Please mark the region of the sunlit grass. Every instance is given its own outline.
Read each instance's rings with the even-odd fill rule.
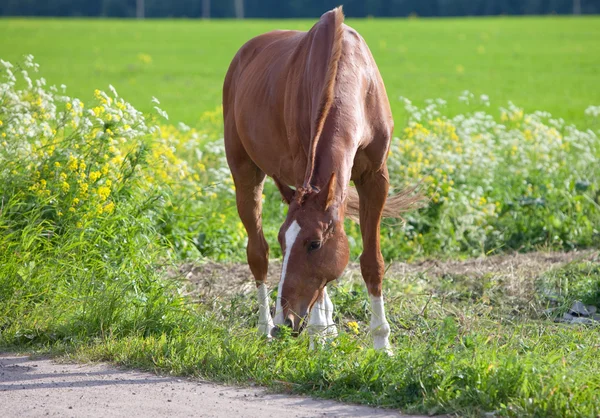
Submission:
[[[544,291],[561,296],[555,312],[565,311],[573,300],[600,304],[598,263],[587,261],[540,274],[523,290],[514,293],[515,284],[495,275],[389,276],[384,283],[395,356],[374,352],[368,330],[368,299],[363,285],[349,280],[331,289],[341,336],[311,353],[306,335],[268,340],[256,335],[257,307],[255,295],[236,294],[196,303],[180,277],[171,278],[181,258],[243,259],[245,235],[235,212],[232,181],[225,164],[219,128],[220,108],[204,111],[199,128],[159,126],[165,116],[144,116],[113,90],[92,92],[93,98],[84,103],[43,84],[30,57],[14,67],[3,61],[0,102],[0,348],[65,354],[84,360],[102,360],[169,373],[247,384],[256,383],[281,390],[425,413],[455,413],[474,417],[487,412],[505,416],[595,416],[599,412],[596,399],[600,384],[598,352],[599,326],[569,326],[553,323]],[[426,184],[437,205],[411,216],[407,229],[388,224],[383,232],[385,257],[466,255],[485,247],[488,231],[516,232],[528,248],[545,245],[590,247],[597,240],[598,198],[597,136],[545,116],[509,106],[496,120],[483,111],[450,118],[431,108],[410,108],[411,121],[393,142],[390,168],[397,184],[430,175]],[[277,256],[274,236],[285,209],[270,182],[265,192],[266,233]],[[534,221],[541,230],[547,223],[562,241],[554,242],[527,226]],[[360,251],[357,225],[347,224],[354,255]],[[504,155],[502,165],[485,160],[496,154]],[[495,239],[510,248],[509,236],[495,235]],[[416,143],[431,147],[424,156]],[[501,218],[497,202],[508,207]],[[464,226],[462,238],[451,226]],[[532,173],[510,173],[513,166]],[[438,161],[442,171],[428,173]],[[512,179],[522,187],[505,188]],[[537,166],[530,168],[527,158],[535,158]],[[545,213],[557,217],[560,223],[544,217]],[[560,190],[549,194],[547,183]],[[424,237],[431,238],[432,246],[427,248]],[[471,213],[473,222],[459,216]]]
[[[600,66],[600,20],[596,17],[497,17],[499,18],[347,20],[366,38],[380,69],[391,101],[397,129],[404,129],[406,114],[398,97],[408,97],[420,106],[425,99],[439,97],[448,100],[448,115],[464,113],[464,106],[456,100],[462,91],[469,90],[478,95],[487,94],[495,105],[504,106],[510,99],[527,111],[542,110],[586,128],[585,107],[597,103],[600,96],[597,70]],[[88,102],[94,89],[105,89],[111,83],[141,111],[152,110],[151,97],[158,97],[175,123],[181,121],[191,126],[198,126],[201,115],[221,104],[221,87],[226,69],[239,47],[251,37],[273,29],[309,29],[314,20],[254,20],[238,21],[150,20],[144,21],[79,19],[11,19],[0,19],[0,38],[8,41],[0,43],[0,54],[5,60],[18,61],[25,54],[35,54],[50,83],[69,84],[69,94]]]

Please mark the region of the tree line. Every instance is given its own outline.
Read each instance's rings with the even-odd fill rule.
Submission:
[[[131,17],[142,17],[157,18],[161,17],[218,18],[244,17],[249,18],[291,18],[318,17],[325,11],[342,4],[347,17],[399,17],[415,15],[427,17],[440,16],[463,16],[545,14],[600,14],[600,0],[0,0],[0,15],[9,16],[42,16]]]

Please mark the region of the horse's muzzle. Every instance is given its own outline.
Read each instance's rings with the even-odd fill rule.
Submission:
[[[294,317],[290,315],[289,317],[285,319],[284,324],[275,326],[271,331],[271,337],[277,338],[281,336],[284,328],[291,329],[291,335],[296,338],[304,328],[306,322],[304,318],[298,318],[298,323],[296,324],[294,320]]]

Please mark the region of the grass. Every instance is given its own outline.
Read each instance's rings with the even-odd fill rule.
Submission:
[[[543,267],[535,272],[527,266],[528,258],[513,266],[520,274],[493,271],[482,275],[477,269],[466,269],[461,273],[412,272],[408,274],[389,273],[384,286],[395,354],[392,358],[372,351],[368,328],[367,293],[358,276],[346,277],[331,292],[336,308],[336,321],[341,327],[340,337],[313,352],[309,351],[306,335],[269,341],[255,334],[257,303],[253,292],[249,295],[237,292],[191,304],[189,299],[178,297],[158,282],[138,290],[132,310],[138,312],[137,323],[127,322],[128,311],[113,315],[108,301],[120,306],[130,292],[119,293],[124,285],[105,280],[106,289],[83,281],[75,292],[60,275],[54,279],[56,292],[46,300],[46,309],[35,308],[3,328],[0,344],[40,352],[51,352],[82,361],[111,361],[125,366],[172,374],[199,377],[227,383],[266,385],[279,392],[306,393],[322,397],[428,414],[455,413],[461,416],[481,416],[489,412],[496,416],[595,416],[600,412],[595,398],[600,386],[600,365],[597,354],[600,326],[569,326],[554,323],[543,311],[553,302],[545,298],[543,290],[559,295],[559,301],[553,307],[558,311],[565,309],[573,299],[599,304],[600,269],[590,254],[559,268]],[[85,308],[67,303],[80,293],[102,300],[90,313],[96,321],[68,320],[71,315],[85,312]],[[25,302],[13,300],[19,306]]]
[[[385,80],[398,130],[404,126],[406,114],[398,96],[404,96],[421,105],[424,99],[441,97],[449,101],[448,115],[464,113],[464,106],[456,100],[462,91],[469,90],[478,95],[486,93],[495,104],[504,105],[509,99],[527,111],[544,110],[584,128],[588,125],[583,112],[588,105],[598,105],[600,86],[597,82],[600,65],[600,22],[598,17],[523,17],[523,18],[347,20],[366,38]],[[222,81],[227,67],[238,48],[252,36],[277,28],[307,29],[314,23],[308,20],[264,21],[225,21],[155,20],[139,21],[76,19],[0,19],[0,38],[11,41],[0,44],[0,56],[15,63],[25,54],[33,54],[44,69],[48,81],[59,85],[68,81],[69,94],[88,102],[94,89],[105,89],[111,83],[140,110],[150,111],[152,95],[158,97],[174,122],[182,121],[191,126],[198,126],[201,114],[220,106]]]
[[[455,413],[462,416],[597,416],[600,366],[597,354],[600,326],[567,326],[552,322],[576,300],[600,306],[600,271],[596,254],[560,267],[505,274],[513,268],[481,274],[471,268],[389,272],[384,285],[395,356],[389,357],[370,350],[368,298],[359,278],[345,277],[331,292],[341,336],[315,352],[308,351],[307,335],[268,341],[256,335],[256,296],[235,291],[214,299],[191,294],[188,282],[170,274],[183,259],[208,257],[219,260],[243,259],[245,236],[234,209],[232,183],[224,161],[218,106],[221,77],[234,50],[248,37],[282,22],[105,21],[0,19],[0,36],[15,42],[0,45],[0,57],[9,60],[28,52],[37,55],[48,83],[65,84],[85,101],[62,96],[37,81],[29,58],[13,69],[20,81],[11,81],[10,72],[2,67],[0,117],[0,348],[47,352],[88,360],[105,360],[134,367],[242,384],[257,383],[282,391],[302,393],[423,413]],[[456,97],[464,89],[491,95],[494,105],[510,99],[530,109],[549,110],[580,128],[510,105],[494,114],[478,99],[473,107],[453,99],[445,106],[416,107],[407,102],[393,101],[400,125],[390,151],[390,172],[395,185],[423,179],[433,204],[408,216],[406,228],[387,223],[381,232],[385,258],[462,257],[516,249],[598,247],[600,210],[600,145],[594,131],[598,121],[583,119],[583,110],[597,99],[598,18],[469,19],[465,20],[355,21],[355,25],[372,45],[393,98],[401,94],[420,101],[428,97]],[[265,231],[275,257],[278,253],[275,236],[285,210],[270,182],[265,192]],[[121,97],[125,96],[147,111],[152,95],[160,98],[172,121],[181,119],[199,128],[190,130],[158,125],[165,120],[141,114]],[[347,223],[353,257],[360,252],[358,225]],[[93,90],[111,83],[121,95]],[[286,21],[285,26],[307,27],[308,22]],[[19,69],[27,69],[34,80],[29,84]]]

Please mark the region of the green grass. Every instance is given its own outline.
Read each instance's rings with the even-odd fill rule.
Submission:
[[[448,114],[462,113],[464,108],[456,99],[463,90],[489,95],[493,105],[505,105],[509,99],[527,111],[544,110],[582,127],[586,126],[585,107],[600,102],[600,17],[528,17],[524,18],[348,20],[366,39],[382,72],[398,127],[404,127],[405,113],[397,97],[404,96],[420,104],[426,98],[442,98],[449,101]],[[309,29],[313,20],[231,21],[152,20],[147,21],[36,19],[0,19],[0,58],[15,62],[24,54],[33,54],[41,65],[49,82],[69,85],[69,94],[87,101],[96,88],[105,89],[111,83],[140,110],[149,111],[152,96],[158,97],[174,122],[182,121],[196,127],[202,113],[220,105],[221,86],[228,64],[239,47],[253,36],[276,28]],[[149,56],[152,62],[146,63],[141,54]]]
[[[229,383],[265,385],[281,392],[312,394],[316,396],[428,414],[455,413],[461,416],[481,416],[487,412],[500,416],[593,417],[599,413],[596,394],[600,388],[600,363],[597,353],[600,326],[569,326],[555,323],[542,312],[550,303],[543,295],[542,289],[561,295],[556,310],[564,310],[573,299],[600,303],[598,263],[575,261],[563,268],[539,271],[532,280],[520,275],[495,272],[481,276],[476,269],[459,274],[388,274],[384,288],[392,331],[393,357],[372,351],[368,328],[367,292],[361,282],[347,278],[331,290],[336,309],[336,321],[341,327],[340,337],[314,351],[308,351],[308,338],[303,334],[297,339],[286,336],[269,342],[255,333],[257,302],[254,295],[234,294],[196,304],[174,293],[176,282],[148,280],[133,272],[127,280],[80,280],[75,288],[68,273],[55,274],[52,264],[38,269],[36,278],[15,286],[21,297],[10,297],[3,305],[24,314],[3,316],[0,347],[61,355],[83,361],[109,361],[126,366]],[[45,293],[43,305],[33,296],[51,284],[54,291]],[[349,321],[358,321],[357,333],[345,325]],[[140,286],[132,293],[131,283],[140,280]],[[90,301],[75,305],[74,300]]]
[[[209,256],[221,260],[243,259],[245,235],[235,212],[232,187],[221,143],[206,142],[220,136],[219,112],[208,112],[218,106],[221,77],[234,50],[248,37],[282,22],[102,21],[0,20],[1,43],[0,57],[25,67],[33,65],[14,58],[30,52],[37,56],[48,82],[68,85],[70,94],[83,97],[85,104],[51,92],[22,80],[14,84],[3,72],[0,111],[0,348],[61,353],[81,359],[110,361],[134,367],[244,384],[256,383],[287,391],[420,412],[479,416],[488,412],[503,416],[597,416],[600,366],[597,354],[600,327],[558,325],[551,320],[577,300],[600,306],[600,272],[597,261],[580,261],[555,270],[541,269],[533,275],[461,272],[402,274],[389,272],[384,286],[395,354],[392,358],[370,350],[368,299],[363,285],[346,279],[331,290],[341,337],[312,353],[305,336],[268,341],[256,335],[256,296],[234,293],[223,298],[197,300],[185,295],[187,282],[168,277],[183,257]],[[594,133],[581,131],[513,107],[495,118],[453,101],[417,124],[418,108],[395,114],[412,119],[392,145],[389,170],[396,185],[425,178],[432,205],[408,216],[405,228],[387,223],[382,230],[383,250],[387,259],[462,256],[514,249],[598,247],[600,207],[599,143]],[[511,99],[529,110],[540,108],[586,127],[582,109],[598,100],[598,19],[520,19],[359,21],[355,25],[373,45],[392,96],[455,98],[463,89],[489,94],[494,104]],[[110,84],[146,111],[152,96],[160,97],[174,119],[200,125],[197,130],[153,129],[156,119],[142,117],[120,98],[92,90]],[[265,230],[274,256],[278,254],[275,237],[285,209],[271,183],[266,187]],[[347,223],[353,256],[360,252],[358,225]],[[286,26],[308,26],[307,22],[286,21]]]

